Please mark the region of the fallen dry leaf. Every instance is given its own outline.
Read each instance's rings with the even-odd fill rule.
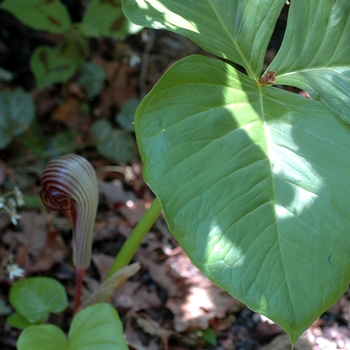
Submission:
[[[105,71],[108,82],[110,83],[114,80],[115,76],[118,71],[120,64],[118,61],[107,61],[100,57],[95,57],[92,61],[92,62],[101,66]]]
[[[115,293],[113,299],[113,304],[117,307],[121,307],[125,309],[129,309],[129,311],[136,312],[140,310],[144,310],[161,307],[162,303],[158,295],[155,291],[150,289],[147,285],[143,285],[139,282],[130,281],[126,281]]]
[[[138,76],[134,74],[139,70],[131,67],[130,67],[128,63],[122,63],[119,68],[115,77],[113,88],[113,100],[115,105],[120,109],[126,101],[134,97],[137,97],[135,93],[138,87]]]
[[[52,231],[48,232],[45,219],[40,214],[35,211],[21,211],[21,217],[18,228],[19,232],[17,231],[8,230],[2,237],[2,241],[10,245],[16,244],[17,246],[16,261],[20,262],[20,266],[30,273],[44,271],[48,270],[56,263],[63,260],[65,256],[69,253],[70,249],[66,247],[60,237],[60,231]]]
[[[116,179],[111,182],[99,182],[99,204],[107,206],[112,203],[113,204],[124,203],[128,201],[135,201],[136,197],[134,193],[130,191],[126,191],[123,186],[123,184],[120,180]]]
[[[262,342],[265,343],[269,342],[270,340],[274,338],[278,335],[285,332],[284,331],[280,326],[271,321],[262,321],[257,324],[255,328],[255,331],[257,339]]]
[[[69,96],[64,102],[55,109],[52,115],[52,118],[54,121],[58,121],[77,132],[79,136],[87,134],[92,123],[92,120],[89,114],[85,112],[82,108],[80,99],[73,96]]]
[[[135,225],[140,221],[144,214],[146,210],[144,200],[135,199],[134,200],[130,200],[126,201],[125,205],[120,209],[121,214],[127,219],[130,225]]]
[[[0,216],[0,230],[2,230],[9,226],[11,223],[11,219],[9,215],[5,213],[1,213]]]
[[[189,328],[198,328],[205,329],[209,327],[209,322],[215,318],[224,318],[228,312],[237,312],[245,306],[220,288],[216,286],[205,277],[191,262],[185,253],[182,250],[180,253],[169,258],[167,262],[177,275],[184,278],[184,291],[180,297],[169,298],[166,305],[175,315],[174,323],[175,330],[179,332],[183,331]]]
[[[127,280],[115,293],[113,297],[113,301],[112,302],[115,307],[120,307],[126,309],[131,309],[134,304],[134,295],[136,290],[140,287],[141,283],[139,282],[131,281]]]
[[[291,350],[291,343],[288,335],[286,334],[282,334],[276,337],[275,337],[273,341],[267,345],[261,348],[261,350]],[[312,350],[312,347],[308,340],[304,338],[300,338],[297,342],[294,347],[294,350]]]
[[[48,89],[43,89],[37,93],[37,95],[35,99],[36,105],[36,113],[39,119],[43,117],[49,113],[58,105],[59,101],[59,96],[58,96],[54,94]],[[42,124],[42,119],[41,122]]]
[[[129,317],[124,327],[124,333],[125,339],[129,347],[133,349],[140,350],[158,350],[157,348],[155,349],[151,349],[147,346],[145,346],[139,338],[139,333],[135,331],[133,327],[131,325],[131,321],[134,319],[131,317]]]
[[[120,227],[123,225],[125,225],[124,220],[120,215],[116,214],[112,211],[97,215],[97,223],[95,224],[94,231],[93,240],[94,242],[99,241],[107,240],[116,239],[120,232],[121,234]]]
[[[211,320],[215,318],[225,318],[227,311],[237,311],[244,306],[218,287],[214,285],[208,280],[204,279],[203,282],[192,286],[189,286],[183,298],[169,298],[166,305],[174,314],[174,327],[177,332],[181,332],[193,328],[207,329]]]
[[[243,304],[239,302],[218,287],[214,285],[194,266],[183,251],[167,259],[165,263],[156,263],[155,260],[156,253],[148,247],[138,249],[137,258],[141,263],[143,268],[147,269],[152,279],[159,285],[167,291],[169,297],[166,303],[166,307],[170,309],[174,315],[174,327],[177,332],[181,332],[191,328],[198,328],[205,329],[209,327],[209,322],[215,318],[224,318],[228,312],[237,311],[243,308]]]
[[[98,289],[93,292],[86,298],[82,304],[81,308],[84,308],[90,305],[97,303],[106,302],[110,302],[115,291],[119,287],[124,283],[126,279],[138,272],[141,267],[139,263],[134,263],[123,268],[119,270],[112,275],[107,279],[103,281]]]
[[[141,316],[137,317],[136,318],[136,322],[143,330],[145,332],[151,335],[155,336],[159,336],[161,327],[157,324],[154,322],[152,322],[148,319]],[[170,333],[169,331],[166,332]]]
[[[16,231],[8,230],[2,238],[5,243],[9,244],[14,241],[23,245],[27,247],[27,251],[35,257],[41,254],[44,249],[46,245],[47,230],[46,223],[43,217],[35,211],[21,211],[21,218],[18,226],[16,229]]]
[[[135,311],[144,310],[152,308],[157,308],[161,306],[162,302],[159,297],[157,293],[153,290],[151,290],[148,286],[144,285],[143,285],[139,288],[138,288],[132,298],[133,299],[133,303],[132,310]]]
[[[144,332],[149,334],[153,336],[157,336],[161,338],[163,342],[164,346],[164,350],[168,350],[168,341],[169,337],[174,333],[170,331],[165,329],[164,329],[158,325],[155,321],[151,319],[146,315],[144,315],[145,317],[140,316],[136,317],[136,323],[137,323],[139,327],[141,327]]]
[[[4,185],[3,184],[6,178],[6,169],[5,165],[0,162],[0,185]]]
[[[151,277],[156,283],[167,291],[168,295],[172,297],[177,295],[179,291],[179,285],[176,281],[176,278],[171,275],[171,270],[167,264],[163,263],[156,263],[152,257],[152,252],[148,248],[144,248],[140,247],[136,254],[136,260],[140,262],[143,268],[147,269]]]
[[[100,276],[101,280],[103,280],[108,270],[112,264],[114,260],[114,258],[105,254],[93,254],[92,256],[92,260],[96,267]]]

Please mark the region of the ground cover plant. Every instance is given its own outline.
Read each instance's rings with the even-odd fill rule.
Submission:
[[[27,1],[19,0],[5,0],[0,4],[0,9],[8,11],[29,27],[50,33],[62,35],[59,46],[56,48],[45,45],[37,47],[32,55],[30,65],[37,82],[38,89],[59,82],[63,82],[69,79],[79,67],[83,65],[89,53],[87,37],[93,37],[98,38],[103,36],[118,37],[123,37],[140,29],[132,24],[124,17],[121,6],[121,2],[117,0],[111,1],[100,1],[98,0],[90,1],[84,13],[82,21],[73,23],[70,17],[67,7],[59,0],[50,1],[34,0]],[[98,67],[92,67],[93,74],[95,78],[95,85],[98,85],[99,75],[103,75],[103,70]],[[95,91],[93,87],[90,90],[90,97],[94,96]],[[85,70],[89,70],[89,65],[85,66]],[[86,79],[82,78],[83,84]]]
[[[50,1],[34,0],[30,1],[22,0],[6,0],[0,3],[0,10],[9,12],[25,25],[34,30],[43,32],[56,38],[55,45],[37,45],[30,55],[30,69],[35,78],[37,89],[42,90],[56,83],[65,83],[74,76],[78,85],[82,87],[86,96],[84,103],[78,103],[86,108],[86,102],[98,96],[103,88],[106,77],[105,70],[99,65],[93,62],[86,62],[90,54],[89,38],[98,38],[106,37],[118,39],[139,31],[141,27],[135,25],[128,21],[123,14],[120,0],[106,2],[97,0],[91,1],[87,5],[80,21],[73,21],[66,5],[58,0]],[[106,120],[98,120],[91,126],[90,131],[94,136],[100,153],[116,161],[129,161],[133,158],[134,142],[130,134],[133,130],[131,116],[138,104],[138,99],[128,101],[116,117],[122,128],[115,128]],[[31,96],[18,88],[12,91],[4,91],[0,93],[0,101],[3,111],[0,123],[0,149],[6,148],[15,137],[23,134],[34,122],[34,104]],[[74,149],[74,141],[77,135],[72,129],[55,136],[51,143],[54,148],[66,148],[66,153]],[[33,134],[28,143],[35,153],[42,153],[49,145],[40,145],[40,135],[36,135],[38,128],[34,126]],[[70,105],[61,109],[71,109]],[[120,148],[116,156],[115,148]],[[11,81],[11,73],[7,79]]]

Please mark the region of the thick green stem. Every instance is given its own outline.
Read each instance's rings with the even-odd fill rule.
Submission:
[[[157,197],[153,202],[151,206],[146,212],[139,222],[135,227],[123,245],[121,249],[115,259],[112,265],[108,271],[105,278],[106,279],[112,275],[121,268],[127,266],[130,262],[135,253],[140,245],[143,239],[150,229],[155,222],[161,211],[161,206]]]

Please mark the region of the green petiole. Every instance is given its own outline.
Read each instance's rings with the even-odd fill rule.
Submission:
[[[123,267],[127,266],[130,262],[135,253],[140,245],[143,239],[150,229],[155,222],[157,218],[161,212],[161,206],[158,198],[155,198],[150,208],[146,212],[142,218],[139,222],[135,227],[123,245],[121,249],[117,255],[112,265],[105,276],[105,280],[112,275],[117,271]]]

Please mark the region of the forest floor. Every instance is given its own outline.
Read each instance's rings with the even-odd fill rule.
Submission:
[[[59,132],[73,129],[76,135],[74,151],[87,158],[98,172],[100,199],[94,234],[92,261],[85,277],[83,295],[96,289],[121,246],[154,198],[141,176],[142,166],[136,147],[133,161],[116,164],[100,154],[93,145],[89,128],[96,119],[114,120],[114,116],[130,98],[142,98],[159,79],[169,66],[180,59],[194,53],[204,54],[202,50],[185,38],[168,32],[147,30],[121,41],[105,40],[92,40],[90,61],[99,64],[106,72],[106,86],[98,97],[89,102],[89,113],[81,105],[85,92],[73,79],[62,86],[52,86],[38,92],[29,68],[29,59],[34,46],[43,41],[55,43],[55,38],[29,30],[3,11],[0,15],[0,66],[14,74],[10,83],[0,85],[0,89],[22,88],[34,97],[36,108],[36,126],[47,139]],[[117,290],[111,302],[118,312],[124,324],[125,336],[130,349],[143,350],[180,350],[191,349],[222,350],[291,350],[289,338],[281,328],[260,315],[253,312],[206,279],[190,261],[169,232],[164,219],[161,215],[142,243],[133,260],[141,264],[141,269]],[[27,197],[27,206],[18,210],[21,217],[17,226],[12,224],[8,216],[2,214],[0,222],[0,264],[12,254],[16,263],[25,270],[25,276],[50,276],[62,282],[70,298],[70,306],[62,313],[52,315],[49,321],[67,331],[72,317],[75,277],[75,271],[72,264],[71,231],[65,218],[44,209],[37,200],[40,189],[39,177],[44,165],[53,156],[52,149],[36,154],[34,146],[27,148],[19,140],[15,140],[5,149],[0,151],[0,185],[3,192],[17,185]],[[350,349],[350,291],[306,331],[294,348],[297,350]],[[8,291],[13,283],[6,274],[0,274],[0,349],[13,350],[20,332],[6,324],[6,316],[13,311],[9,305]],[[267,55],[273,57],[277,49],[272,44]],[[273,39],[278,42],[280,34],[277,30]]]

